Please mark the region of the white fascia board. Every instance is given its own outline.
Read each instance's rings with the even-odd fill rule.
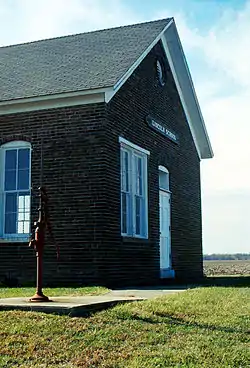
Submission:
[[[159,41],[162,37],[162,36],[168,28],[173,23],[173,19],[172,18],[169,22],[161,32],[156,38],[148,47],[143,53],[127,71],[114,86],[113,89],[108,92],[104,100],[108,103],[123,85],[133,73],[135,70],[141,63],[148,54],[152,49]]]
[[[164,33],[161,38],[164,50],[170,66],[184,111],[188,122],[195,145],[200,159],[209,158],[213,158],[213,152],[204,121],[198,101],[191,76],[186,60],[176,27],[173,21],[167,32]]]
[[[179,96],[186,116],[191,132],[196,148],[198,154],[200,159],[201,159],[200,151],[198,145],[191,122],[191,118],[190,118],[188,110],[178,79],[170,53],[166,42],[165,37],[162,37],[162,42],[165,53],[170,66],[171,71],[174,79]]]
[[[99,89],[91,90],[87,90],[79,92],[65,93],[43,96],[5,101],[0,101],[0,115],[19,113],[33,111],[37,111],[41,110],[58,108],[96,103],[105,102],[105,93],[110,89],[106,88],[101,88]]]

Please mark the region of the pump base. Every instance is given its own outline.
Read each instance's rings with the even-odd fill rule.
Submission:
[[[36,294],[28,300],[31,302],[50,302],[51,300],[46,296],[42,293],[36,293]]]

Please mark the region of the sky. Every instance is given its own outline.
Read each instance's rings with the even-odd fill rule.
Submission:
[[[105,28],[170,17],[174,17],[191,73],[215,156],[210,160],[202,160],[201,165],[203,235],[203,253],[225,253],[250,252],[250,98],[250,0],[103,0],[0,0],[0,46],[37,40]]]

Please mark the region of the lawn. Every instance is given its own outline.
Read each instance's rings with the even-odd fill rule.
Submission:
[[[103,287],[84,287],[80,288],[44,288],[43,291],[45,295],[50,297],[55,296],[72,296],[93,295],[98,295],[103,294],[108,292],[108,289],[107,289]],[[28,287],[20,288],[14,288],[0,287],[0,298],[21,297],[30,297],[34,295],[35,293],[35,288]]]
[[[160,368],[173,367],[180,368],[207,367],[211,368],[222,367],[249,367],[250,363],[249,315],[250,305],[250,292],[248,288],[240,288],[204,287],[152,300],[121,305],[92,315],[88,318],[72,318],[65,316],[46,315],[41,313],[13,311],[9,312],[0,312],[0,367],[39,367],[60,368],[87,367]]]

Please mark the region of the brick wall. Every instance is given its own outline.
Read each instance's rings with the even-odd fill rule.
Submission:
[[[156,71],[156,58],[164,59],[163,49],[159,43],[145,59],[126,83],[115,96],[107,106],[107,135],[106,154],[110,161],[107,167],[107,189],[109,200],[106,224],[105,250],[108,254],[105,272],[110,279],[127,282],[156,282],[159,276],[159,204],[158,166],[162,165],[168,168],[170,175],[170,188],[172,192],[171,203],[171,223],[172,263],[178,279],[193,279],[202,276],[201,212],[200,197],[200,163],[168,63],[164,62],[167,75],[167,82],[163,87],[158,83]],[[118,140],[120,136],[150,151],[148,164],[149,216],[149,240],[121,238],[120,233],[120,179],[119,175],[120,149]],[[144,118],[149,114],[158,119],[179,136],[179,146],[147,126]]]
[[[56,262],[56,250],[48,238],[45,250],[44,261],[44,284],[94,283],[98,281],[98,271],[96,265],[98,261],[98,250],[99,244],[102,240],[102,235],[100,231],[104,204],[102,194],[104,178],[102,158],[103,125],[105,110],[105,104],[96,104],[79,107],[58,109],[5,116],[0,116],[0,128],[1,144],[14,139],[24,139],[30,141],[32,146],[32,186],[34,196],[32,202],[32,222],[37,218],[37,189],[40,184],[40,164],[41,142],[43,137],[43,183],[47,189],[50,200],[52,224],[56,240],[60,248],[60,261]],[[29,248],[26,243],[20,244],[0,243],[0,280],[5,278],[18,279],[20,283],[34,283],[36,261],[35,252]]]
[[[53,245],[47,240],[44,258],[44,285],[95,284],[119,285],[157,282],[159,275],[159,210],[158,165],[165,165],[170,170],[170,183],[172,194],[171,227],[173,266],[178,278],[196,278],[202,275],[201,239],[200,176],[199,161],[170,70],[166,63],[167,81],[164,87],[160,86],[157,80],[155,66],[157,57],[163,57],[162,49],[159,43],[145,59],[108,105],[104,103],[48,110],[4,116],[0,116],[0,143],[15,139],[22,139],[30,141],[32,145],[32,184],[34,196],[32,202],[32,222],[37,216],[37,188],[40,183],[40,166],[41,136],[44,142],[44,160],[43,179],[50,198],[52,223],[55,237],[60,247],[60,261],[56,262],[56,251]],[[148,165],[149,206],[149,240],[125,239],[120,236],[120,149],[118,140],[120,136],[150,151]],[[0,281],[6,276],[17,280],[22,284],[35,282],[35,253],[25,244],[0,243]],[[179,135],[180,144],[177,145],[148,127],[144,118],[149,114],[160,120]]]

